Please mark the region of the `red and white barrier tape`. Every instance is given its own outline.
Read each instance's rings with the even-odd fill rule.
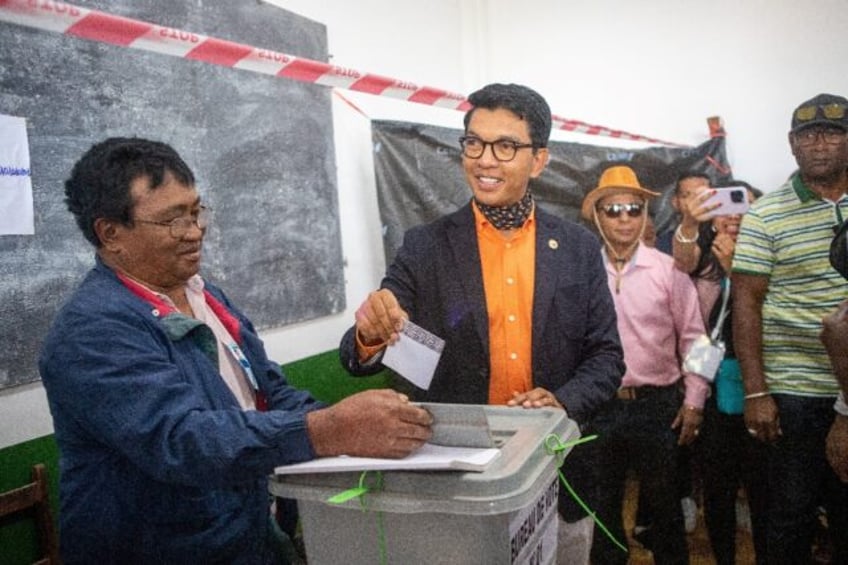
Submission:
[[[45,0],[0,0],[0,22],[6,22],[110,44],[139,49],[167,55],[317,84],[401,99],[422,104],[467,111],[471,106],[463,95],[329,64],[194,33],[109,14],[60,2]],[[553,128],[579,133],[668,145],[680,145],[644,136],[559,117],[553,115]]]

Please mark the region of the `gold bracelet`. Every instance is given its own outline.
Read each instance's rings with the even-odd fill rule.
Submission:
[[[748,394],[744,396],[744,399],[747,400],[759,398],[767,396],[771,396],[769,391],[760,391],[762,392],[757,392]]]
[[[679,242],[687,244],[692,244],[697,242],[699,237],[697,229],[694,238],[687,238],[683,235],[682,230],[682,224],[679,224],[674,233],[674,238]]]

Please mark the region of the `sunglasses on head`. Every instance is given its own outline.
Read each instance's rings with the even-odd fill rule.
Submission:
[[[846,105],[841,103],[832,103],[824,105],[812,105],[799,108],[795,111],[795,117],[798,122],[803,122],[812,120],[816,118],[820,108],[825,118],[833,120],[838,120],[844,118],[846,111]]]
[[[623,212],[632,218],[641,217],[644,206],[642,203],[628,203],[624,204],[620,203],[613,203],[601,207],[601,209],[608,218],[618,218]]]

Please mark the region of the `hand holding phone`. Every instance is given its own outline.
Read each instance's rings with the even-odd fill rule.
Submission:
[[[711,216],[745,214],[750,206],[746,187],[740,186],[733,186],[735,187],[717,188],[713,189],[714,193],[705,201],[704,206],[711,206],[717,205],[715,209],[711,212]]]

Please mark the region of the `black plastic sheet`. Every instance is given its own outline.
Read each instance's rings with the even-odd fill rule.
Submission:
[[[458,139],[463,134],[462,130],[406,122],[374,121],[372,127],[376,180],[380,213],[384,236],[384,249],[387,263],[391,262],[408,228],[431,221],[458,208],[469,201],[471,194],[463,175]],[[566,219],[581,222],[580,207],[585,194],[594,188],[603,170],[615,164],[623,164],[633,168],[643,186],[662,193],[661,197],[652,200],[649,208],[659,234],[675,224],[675,213],[670,204],[675,182],[680,172],[691,171],[706,173],[715,185],[732,179],[731,169],[727,163],[724,137],[715,137],[696,147],[655,146],[639,149],[628,149],[568,142],[553,142],[549,143],[550,161],[544,173],[530,185],[537,202],[543,208]]]

